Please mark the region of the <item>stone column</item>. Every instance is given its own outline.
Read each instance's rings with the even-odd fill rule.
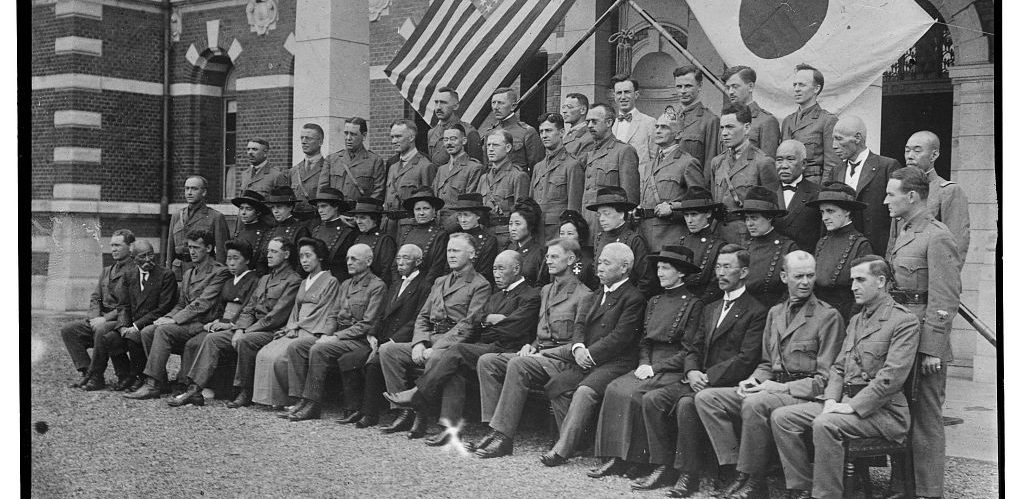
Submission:
[[[591,102],[608,102],[608,82],[614,70],[615,48],[608,41],[609,36],[618,29],[613,18],[606,21],[566,63],[561,70],[561,96],[559,103],[568,93],[580,93],[588,97]],[[612,2],[608,0],[591,1],[574,3],[565,17],[564,38],[566,47],[572,44],[592,27],[599,16],[605,12]]]
[[[99,217],[100,185],[72,184],[54,184],[53,191],[53,200],[69,200],[74,208],[73,212],[52,215],[52,229],[49,244],[49,259],[42,308],[59,312],[88,310],[90,294],[94,291],[102,270],[102,247]]]
[[[356,116],[369,117],[369,13],[367,0],[347,0],[343,2],[328,0],[298,0],[296,11],[294,52],[293,142],[297,141],[301,126],[309,121],[319,124],[324,128],[326,135],[322,150],[325,155],[343,147],[342,132],[345,118]],[[292,164],[303,158],[302,149],[295,144]]]
[[[964,189],[970,202],[971,243],[962,274],[963,284],[962,303],[973,310],[994,331],[996,324],[995,249],[999,235],[997,231],[998,207],[995,166],[994,67],[991,63],[957,65],[948,71],[954,87],[953,129],[951,162],[952,179]],[[955,334],[966,335],[964,343],[972,343],[975,348],[973,359],[973,377],[975,381],[996,382],[996,350],[962,319],[957,319]]]

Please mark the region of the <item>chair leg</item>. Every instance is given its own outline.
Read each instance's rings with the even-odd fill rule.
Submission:
[[[848,458],[844,466],[843,497],[847,499],[853,498],[857,488],[856,486],[857,478],[854,463]]]
[[[865,499],[869,499],[873,497],[872,484],[871,484],[869,468],[865,461],[859,460],[854,461],[854,470],[857,480],[860,484],[863,492],[863,496]]]

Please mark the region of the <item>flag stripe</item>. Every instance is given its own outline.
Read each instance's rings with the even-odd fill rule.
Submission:
[[[461,8],[465,8],[465,2],[461,0],[441,0],[432,5],[410,39],[402,48],[411,47],[410,51],[405,54],[399,54],[393,61],[394,68],[388,67],[399,75],[395,83],[401,90],[404,86],[405,80],[408,75],[422,59],[425,52],[430,51],[436,41],[436,37],[440,35],[441,29],[448,24],[446,20]],[[395,65],[396,60],[400,63]]]
[[[437,74],[445,69],[454,55],[461,51],[466,44],[471,42],[472,34],[480,31],[486,20],[475,11],[473,6],[467,3],[470,7],[468,20],[472,20],[472,22],[463,23],[451,41],[450,41],[430,59],[429,63],[423,65],[420,75],[409,94],[411,103],[418,109],[426,109],[427,103],[432,96],[434,87],[445,86],[447,82],[437,80]],[[422,104],[416,105],[417,101]]]
[[[472,31],[471,27],[484,21],[483,17],[467,2],[462,2],[459,9],[458,17],[453,16],[448,17],[454,21],[446,22],[441,31],[445,35],[442,42],[432,43],[427,50],[421,53],[416,63],[410,66],[408,72],[415,75],[408,89],[417,89],[425,77],[429,78],[430,71],[436,71],[436,65],[438,61],[446,52],[459,45],[460,41],[464,39],[467,33]]]
[[[414,54],[422,49],[426,42],[423,34],[430,29],[437,29],[431,24],[436,21],[445,19],[442,14],[439,18],[439,12],[443,10],[446,12],[455,4],[461,3],[462,0],[435,0],[428,9],[410,37],[401,47],[392,61],[385,70],[386,73],[395,72],[401,72],[412,59],[409,54]]]

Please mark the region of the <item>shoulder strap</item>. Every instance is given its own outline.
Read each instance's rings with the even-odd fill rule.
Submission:
[[[363,190],[359,185],[346,162],[344,157],[338,157],[341,161],[342,165],[346,172],[348,176],[355,185],[358,191],[362,197],[367,197],[366,193]],[[401,162],[401,158],[399,156],[399,163]]]

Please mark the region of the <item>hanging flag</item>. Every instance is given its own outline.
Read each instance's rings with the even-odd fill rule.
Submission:
[[[436,89],[446,86],[454,88],[460,93],[462,119],[479,127],[490,111],[490,98],[494,90],[515,80],[525,63],[544,43],[572,5],[572,0],[433,0],[412,34],[383,72],[416,111],[430,123],[433,118],[433,99]]]
[[[856,99],[929,29],[934,21],[914,0],[686,0],[710,41],[728,66],[745,65],[757,71],[756,101],[780,118],[796,110],[791,88],[794,66],[805,62],[817,68],[824,74],[825,86],[819,98],[823,107],[834,113],[841,112]]]

